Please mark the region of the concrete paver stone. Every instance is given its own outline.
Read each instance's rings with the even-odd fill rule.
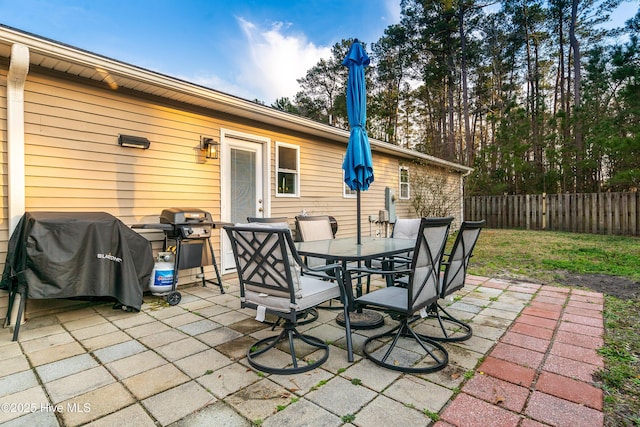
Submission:
[[[88,303],[65,312],[30,319],[21,329],[18,343],[12,342],[10,329],[0,329],[0,405],[0,424],[4,427],[108,426],[117,425],[190,427],[216,425],[233,427],[266,426],[384,426],[483,427],[603,426],[603,394],[592,375],[604,365],[596,350],[603,345],[603,295],[593,292],[469,275],[466,287],[442,302],[453,315],[469,321],[475,332],[469,341],[443,343],[449,354],[449,364],[442,370],[428,374],[410,374],[382,368],[363,358],[362,345],[367,337],[380,333],[381,329],[353,330],[354,362],[347,362],[345,330],[334,321],[340,310],[319,310],[319,319],[298,329],[330,344],[329,359],[320,367],[302,374],[275,375],[258,372],[247,363],[246,352],[258,339],[277,334],[269,325],[255,321],[255,310],[240,308],[238,278],[225,276],[225,294],[220,294],[217,287],[181,286],[182,302],[170,307],[158,296],[146,296],[140,314],[114,310],[111,304]],[[393,357],[421,363],[416,343],[403,339]],[[440,329],[435,319],[420,319],[412,324],[419,333],[436,336]],[[284,367],[292,361],[280,347],[269,355],[269,365]],[[300,353],[317,359],[318,352],[301,345]],[[385,313],[386,330],[397,324]],[[386,286],[381,279],[373,279],[373,287]]]

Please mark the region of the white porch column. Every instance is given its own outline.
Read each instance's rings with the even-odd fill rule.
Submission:
[[[24,135],[24,88],[29,66],[29,50],[25,45],[14,44],[12,48],[10,65],[7,77],[7,136],[8,190],[8,205],[9,237],[13,232],[25,210],[25,171],[24,146],[25,142]]]

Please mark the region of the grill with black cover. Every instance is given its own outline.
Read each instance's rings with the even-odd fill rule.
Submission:
[[[132,230],[112,215],[102,212],[25,212],[10,239],[6,261],[0,288],[9,291],[9,303],[5,325],[9,324],[15,296],[20,293],[20,304],[13,339],[17,339],[20,321],[27,298],[36,299],[71,298],[98,300],[104,299],[114,301],[114,308],[123,308],[133,311],[139,311],[142,303],[144,285],[148,282],[154,264],[150,242],[145,238]]]

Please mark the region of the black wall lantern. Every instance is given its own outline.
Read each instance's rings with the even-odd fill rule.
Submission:
[[[219,153],[220,143],[213,137],[209,137],[201,136],[201,144],[200,148],[204,151],[206,159],[219,159]]]
[[[142,137],[126,135],[118,135],[118,144],[123,147],[137,148],[144,149],[148,149],[150,145],[150,141],[146,138]]]

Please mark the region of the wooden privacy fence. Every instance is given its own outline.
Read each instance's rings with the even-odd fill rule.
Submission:
[[[552,230],[599,234],[615,234],[640,236],[640,192],[628,192],[624,193],[592,193],[480,196],[464,197],[464,214],[466,220],[476,220],[485,219],[489,228],[519,228],[537,230]]]

